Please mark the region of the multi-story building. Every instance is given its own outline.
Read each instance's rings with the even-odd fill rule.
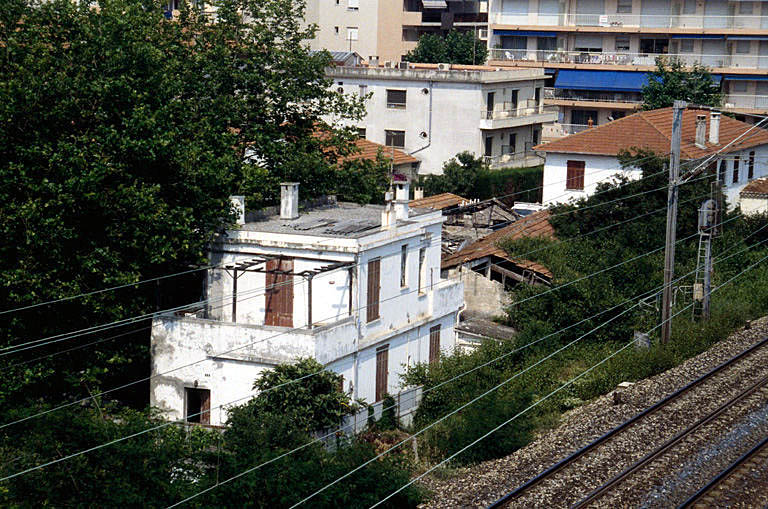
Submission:
[[[331,51],[343,51],[356,52],[369,61],[386,61],[399,62],[403,56],[415,47],[420,36],[426,33],[442,33],[451,29],[474,32],[484,41],[487,36],[487,0],[406,0],[402,1],[384,0],[307,0],[306,22],[317,25],[318,29],[315,39],[311,41],[311,49],[327,49]]]
[[[493,167],[519,167],[540,164],[541,159],[530,150],[541,141],[542,124],[554,122],[558,113],[543,104],[544,69],[498,70],[494,67],[403,63],[395,67],[371,66],[328,68],[327,75],[335,81],[333,85],[340,93],[355,94],[366,97],[366,116],[357,126],[363,138],[403,150],[421,160],[420,173],[440,173],[445,162],[464,150],[486,158]]]
[[[432,362],[455,348],[454,326],[463,303],[463,283],[440,278],[442,215],[439,210],[409,207],[407,182],[396,182],[396,199],[383,206],[332,203],[298,213],[298,184],[283,184],[280,212],[246,215],[240,198],[240,227],[226,232],[213,243],[204,301],[186,310],[155,316],[152,326],[151,347],[152,361],[151,404],[169,418],[216,425],[226,421],[227,404],[241,404],[254,394],[253,383],[263,370],[304,357],[311,357],[343,376],[343,387],[354,399],[362,398],[371,403],[381,401],[385,393],[396,394],[400,389],[399,375],[416,362]]]
[[[648,72],[654,69],[656,56],[676,58],[687,64],[699,63],[711,68],[715,80],[722,83],[725,110],[737,113],[768,113],[768,2],[720,0],[489,0],[489,36],[490,60],[493,65],[544,68],[553,79],[551,88],[545,91],[545,102],[561,106],[561,134],[569,134],[584,128],[589,122],[598,125],[625,115],[638,107],[640,100],[639,94]]]

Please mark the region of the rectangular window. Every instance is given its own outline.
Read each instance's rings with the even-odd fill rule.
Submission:
[[[439,324],[430,328],[429,341],[429,363],[431,364],[435,363],[439,361],[440,351],[440,338],[441,326]]]
[[[363,127],[363,128],[358,127],[357,130],[358,137],[361,139],[366,139],[366,128]]]
[[[348,9],[351,10],[358,10],[359,8],[359,0],[348,0]]]
[[[726,164],[725,160],[721,160],[719,165],[718,172],[718,179],[721,183],[725,183],[726,165]]]
[[[358,39],[358,28],[356,27],[347,27],[347,40],[350,41],[357,41]]]
[[[385,142],[386,146],[390,147],[401,148],[405,148],[405,131],[399,130],[385,130]]]
[[[210,424],[210,390],[206,389],[190,388],[185,388],[186,406],[186,413],[185,418],[186,422],[204,424]]]
[[[680,40],[680,52],[683,53],[693,53],[694,51],[694,41],[690,39],[682,39],[684,40]]]
[[[578,161],[568,160],[567,165],[566,190],[583,190],[584,188],[585,161]]]
[[[387,345],[377,348],[376,355],[376,375],[375,398],[376,401],[381,401],[387,392],[388,387],[388,345]]]
[[[732,92],[746,92],[747,90],[747,82],[745,81],[732,81],[728,83]]]
[[[754,169],[755,157],[755,153],[756,152],[752,151],[749,153],[748,168],[748,179],[750,180],[754,178]]]
[[[626,116],[626,112],[621,110],[612,110],[611,113],[610,118],[614,120],[617,120]]]
[[[616,37],[615,42],[615,51],[621,51],[628,52],[630,49],[630,41],[629,37]]]
[[[487,136],[485,139],[485,150],[484,155],[487,157],[491,157],[493,154],[493,136]]]
[[[738,1],[739,7],[739,14],[744,15],[752,15],[753,13],[753,2],[751,1],[740,1],[739,3]]]
[[[696,12],[696,0],[684,0],[683,7],[683,14],[689,14],[687,15],[695,14]]]
[[[632,0],[617,0],[617,8],[616,12],[620,14],[632,14]]]
[[[407,287],[407,245],[401,246],[400,272],[400,287]]]
[[[751,46],[751,41],[745,40],[737,40],[736,43],[735,50],[736,54],[749,54]]]
[[[733,178],[732,182],[734,183],[738,183],[739,181],[739,170],[740,160],[739,156],[735,156],[733,163]]]
[[[334,26],[334,33],[337,37],[339,34],[339,26]]]
[[[667,54],[669,46],[669,39],[640,39],[640,52],[648,54],[648,53],[655,54]]]
[[[418,290],[419,294],[424,294],[426,289],[426,266],[425,262],[426,248],[420,248],[419,253],[419,281]]]
[[[370,322],[379,318],[380,284],[380,259],[376,259],[368,261],[367,282],[367,313],[366,311],[367,322]]]
[[[367,94],[367,85],[359,85],[359,97],[364,98]]]
[[[406,109],[406,90],[397,90],[387,89],[387,108],[400,109]]]

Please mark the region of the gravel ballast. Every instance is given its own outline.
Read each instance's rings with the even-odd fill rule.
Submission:
[[[558,461],[725,361],[768,336],[768,316],[752,322],[751,328],[738,331],[699,355],[666,372],[621,389],[621,404],[614,404],[613,394],[608,394],[563,415],[559,427],[543,433],[532,443],[508,456],[462,469],[446,480],[428,476],[423,482],[433,493],[433,498],[424,504],[424,508],[485,507]],[[574,502],[610,477],[614,473],[642,456],[664,440],[725,400],[734,394],[734,390],[760,374],[758,367],[768,366],[768,348],[762,348],[741,362],[738,368],[721,375],[717,383],[709,384],[710,389],[697,392],[671,404],[655,419],[650,419],[640,430],[634,430],[606,448],[608,452],[579,459],[583,464],[577,471],[549,480],[514,502],[510,507],[530,507],[534,506],[563,507]]]

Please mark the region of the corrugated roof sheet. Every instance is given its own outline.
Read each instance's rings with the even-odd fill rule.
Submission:
[[[435,210],[441,210],[459,205],[469,200],[453,193],[442,193],[436,195],[430,196],[415,200],[411,200],[409,204],[410,207],[419,208],[429,208]]]
[[[615,156],[622,150],[633,147],[653,150],[660,154],[669,153],[671,140],[672,120],[672,107],[639,112],[603,125],[591,128],[546,144],[539,145],[534,149],[549,153],[566,153]],[[753,126],[723,115],[720,122],[720,143],[716,145],[709,143],[709,110],[686,109],[683,114],[681,157],[685,159],[693,159],[703,157],[716,152]],[[749,135],[722,151],[728,153],[768,143],[768,133],[765,129],[756,128]],[[706,150],[695,147],[695,124],[697,115],[705,115],[707,124]]]
[[[548,210],[543,210],[534,213],[504,228],[490,234],[476,241],[442,260],[442,268],[450,268],[471,261],[489,256],[496,256],[507,260],[523,268],[532,270],[551,278],[552,274],[547,268],[540,264],[531,261],[511,258],[503,248],[498,247],[498,243],[502,241],[526,237],[541,237],[554,238],[554,229],[548,221],[550,214]]]

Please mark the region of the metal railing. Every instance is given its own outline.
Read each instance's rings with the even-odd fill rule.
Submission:
[[[724,97],[724,108],[731,108],[756,109],[768,110],[768,96],[764,95],[731,94],[730,94],[729,94]]]
[[[545,138],[556,138],[578,133],[590,128],[590,126],[581,124],[567,124],[556,123],[543,126],[542,136]]]
[[[524,106],[523,103],[517,105],[513,105],[509,103],[503,103],[500,109],[489,110],[487,109],[481,110],[481,119],[486,120],[498,120],[530,116],[547,113],[554,113],[558,111],[557,107],[553,105],[535,104],[535,101],[529,101],[534,104],[531,106]]]
[[[768,28],[768,16],[754,15],[673,14],[667,15],[617,14],[579,14],[569,13],[551,14],[529,13],[514,14],[492,13],[490,19],[492,24],[505,25],[575,26],[612,27],[682,28],[726,28],[763,29]]]
[[[620,92],[610,93],[604,93],[584,91],[569,90],[553,88],[544,88],[544,99],[558,99],[589,102],[609,102],[633,104],[642,104],[642,100],[637,98],[637,94]]]
[[[507,151],[509,146],[503,146],[502,149],[503,153],[495,156],[484,156],[483,158],[486,164],[488,164],[493,169],[506,167],[512,165],[523,163],[534,165],[543,163],[543,158],[535,152],[531,150],[509,153],[504,153],[505,147]]]
[[[732,67],[730,66],[749,68],[768,68],[768,56],[752,55],[703,55],[687,53],[667,54],[616,52],[601,52],[554,50],[538,50],[504,49],[495,48],[490,50],[490,59],[505,61],[532,61],[548,63],[593,64],[618,65],[637,65],[654,66],[657,57],[663,57],[680,61],[685,65],[701,64],[713,68]]]

